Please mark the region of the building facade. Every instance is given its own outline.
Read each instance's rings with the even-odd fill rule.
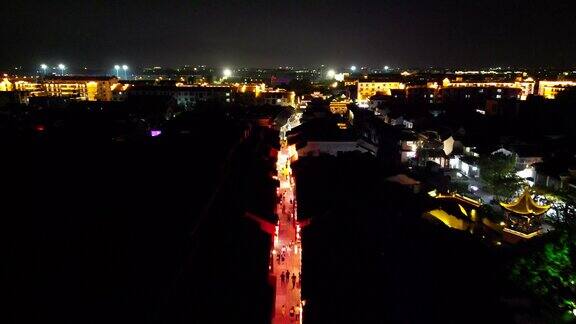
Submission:
[[[73,97],[81,99],[79,100],[98,101],[112,101],[113,99],[112,86],[118,82],[118,78],[105,76],[103,77],[79,76],[49,76],[44,78],[43,85],[44,90],[47,96],[62,97]]]
[[[227,103],[232,102],[232,88],[228,86],[190,86],[185,85],[181,86],[137,86],[131,87],[128,91],[128,96],[173,96],[179,106],[186,108],[190,108],[201,102],[213,101]]]
[[[388,96],[392,96],[392,90],[404,90],[406,87],[404,83],[400,82],[395,82],[367,81],[361,81],[363,80],[357,82],[357,100],[364,102],[368,101],[371,97],[377,94],[382,94]]]

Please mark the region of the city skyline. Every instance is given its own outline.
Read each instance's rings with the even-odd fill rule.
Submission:
[[[377,0],[250,0],[121,0],[26,0],[3,4],[4,51],[0,51],[0,141],[3,168],[0,220],[4,243],[2,295],[7,302],[0,323],[266,323],[270,324],[377,323],[576,323],[576,42],[576,0]]]
[[[451,67],[504,66],[544,66],[569,67],[576,58],[576,46],[566,40],[575,37],[576,23],[570,15],[576,5],[567,1],[560,1],[550,5],[533,1],[505,1],[482,0],[473,3],[440,1],[421,3],[417,1],[358,1],[353,6],[342,1],[293,2],[281,5],[257,0],[250,5],[223,1],[193,2],[165,1],[161,4],[143,6],[133,1],[115,2],[84,1],[80,3],[64,1],[46,3],[39,1],[7,4],[5,27],[9,50],[0,53],[0,61],[3,68],[49,62],[66,61],[68,65],[104,67],[127,61],[133,66],[184,65],[193,62],[214,66],[302,66],[306,65],[359,66]],[[553,32],[545,26],[555,26]]]
[[[331,78],[336,74],[353,75],[376,75],[380,74],[423,73],[441,74],[445,73],[466,74],[505,74],[532,73],[561,74],[565,76],[576,74],[576,66],[536,66],[532,67],[515,65],[507,66],[426,66],[422,67],[416,66],[391,66],[387,65],[375,66],[368,66],[353,64],[339,66],[322,64],[318,65],[303,65],[293,66],[287,65],[263,66],[224,65],[186,64],[174,66],[162,64],[139,66],[115,63],[111,65],[98,65],[88,66],[84,64],[71,65],[64,61],[53,61],[43,60],[38,64],[29,63],[24,65],[6,67],[0,66],[0,72],[10,75],[18,76],[67,75],[98,75],[123,76],[146,75],[152,73],[210,73],[214,75],[234,74],[260,71],[285,73],[319,73]]]

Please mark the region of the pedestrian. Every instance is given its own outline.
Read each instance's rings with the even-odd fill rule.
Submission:
[[[285,309],[285,305],[282,305],[281,307],[281,311],[282,317],[285,317],[286,312]]]
[[[285,262],[285,258],[284,253],[281,258],[281,262],[284,263]]]
[[[281,280],[281,283],[284,284],[285,276],[284,272],[282,272],[280,276]]]
[[[285,277],[287,282],[288,282],[290,278],[290,274],[289,270],[286,270],[286,277]]]
[[[300,320],[301,308],[299,305],[296,305],[295,308],[295,320],[298,321]]]
[[[292,289],[296,288],[295,287],[296,281],[296,275],[294,274],[293,273],[291,278],[292,280]]]
[[[295,309],[293,305],[290,309],[289,314],[289,315],[291,319],[293,318],[295,314]]]
[[[302,272],[299,272],[298,277],[298,286],[301,287],[302,280],[301,273]]]

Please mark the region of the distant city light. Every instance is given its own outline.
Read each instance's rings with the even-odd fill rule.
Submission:
[[[327,77],[331,79],[335,77],[336,73],[336,71],[332,69],[327,72]]]
[[[151,129],[150,134],[152,137],[156,137],[162,134],[162,131],[160,130],[152,130]]]
[[[114,68],[116,71],[116,75],[119,79],[119,75],[120,65],[115,65]]]
[[[64,75],[64,71],[66,68],[67,67],[63,64],[59,64],[58,66],[58,70],[59,69],[61,70],[61,74],[62,76]]]
[[[384,65],[384,70],[387,71],[388,71],[390,67],[386,65],[385,67]]]
[[[41,64],[40,66],[43,71],[44,74],[46,74],[46,71],[48,67],[46,64]]]
[[[353,64],[350,68],[350,69],[352,72],[356,71],[357,67],[354,65]]]
[[[227,68],[223,70],[223,74],[224,78],[228,78],[232,76],[232,72],[231,69]]]

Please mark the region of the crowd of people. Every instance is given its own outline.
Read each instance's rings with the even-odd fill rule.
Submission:
[[[291,320],[294,320],[299,321],[302,310],[302,306],[298,304],[291,307],[290,308],[288,314]],[[282,310],[281,308],[282,314],[282,316],[285,317],[286,315],[286,309],[285,305],[282,305]]]
[[[290,173],[289,158],[279,171],[279,177],[281,181],[287,181],[290,185],[285,187],[286,183],[281,186],[278,191],[278,197],[279,235],[278,240],[275,245],[275,252],[276,260],[280,273],[276,272],[280,284],[276,286],[278,292],[277,307],[280,306],[280,317],[277,317],[274,323],[283,323],[295,321],[300,321],[302,316],[303,305],[300,299],[299,290],[301,286],[301,273],[299,269],[299,243],[294,240],[297,240],[296,230],[297,224],[295,215],[296,203],[293,196],[292,187],[294,183]]]
[[[301,272],[298,273],[298,277],[294,272],[291,277],[290,275],[290,271],[286,269],[285,273],[283,270],[280,276],[281,282],[281,286],[284,286],[288,284],[292,283],[292,289],[297,288],[295,287],[300,288],[301,284]]]

